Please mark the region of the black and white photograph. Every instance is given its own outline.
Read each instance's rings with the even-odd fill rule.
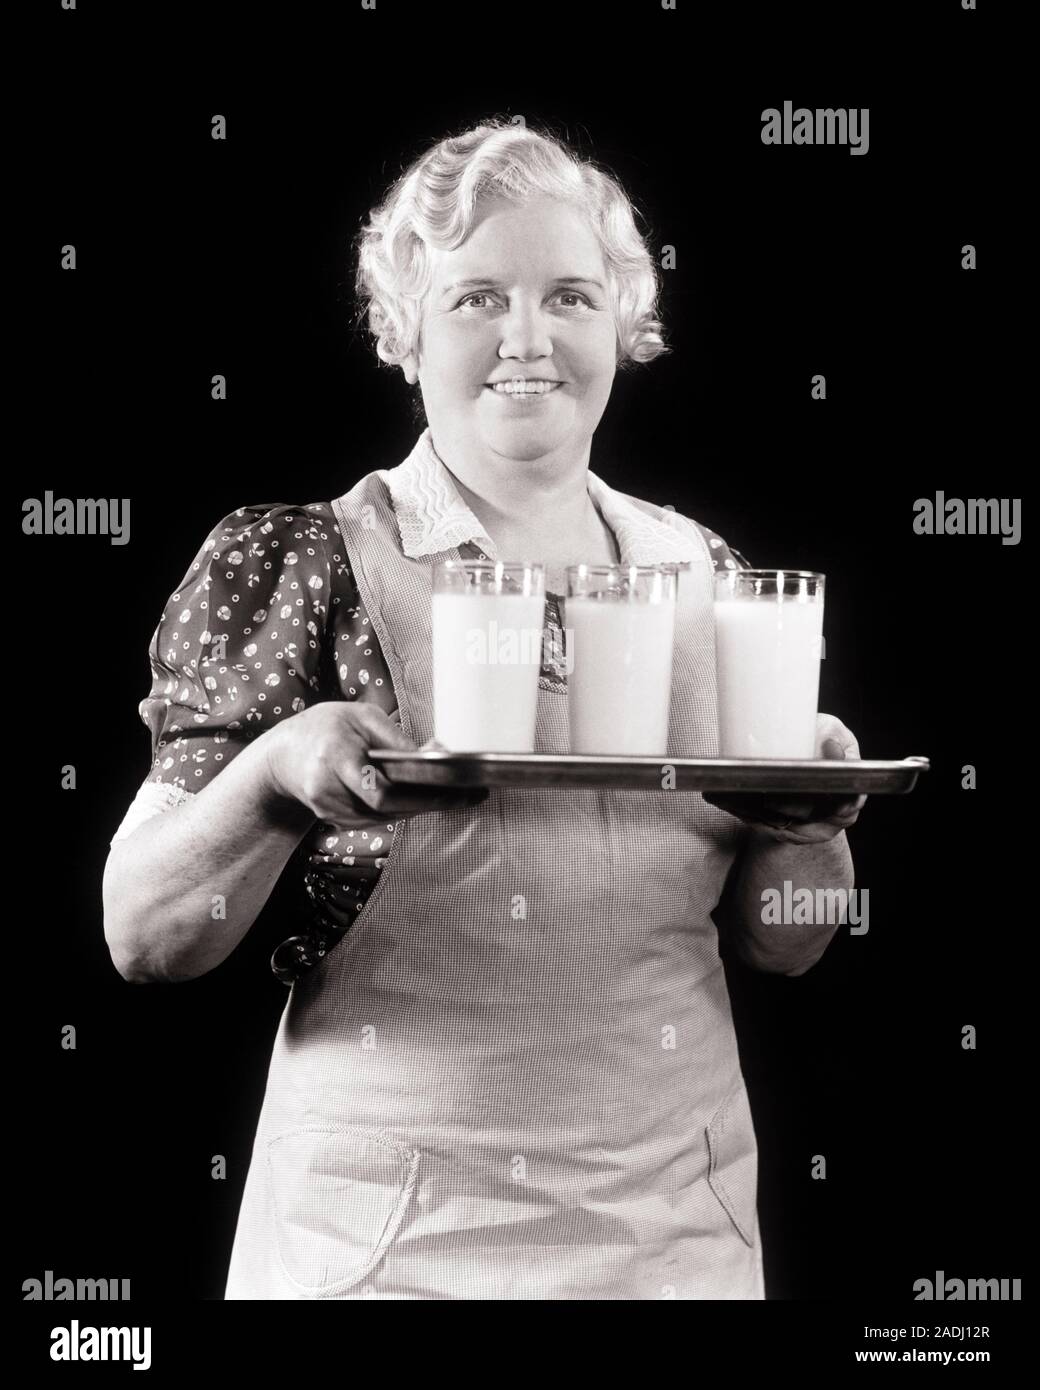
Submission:
[[[369,1],[271,12],[232,3],[133,9],[55,0],[34,42],[41,112],[31,155],[46,172],[26,218],[43,313],[30,331],[46,370],[15,393],[35,446],[16,468],[21,625],[17,875],[34,889],[18,908],[16,1109],[31,1131],[14,1229],[24,1353],[38,1369],[89,1361],[180,1377],[221,1353],[245,1372],[311,1347],[318,1329],[227,1302],[692,1302],[753,1365],[1012,1363],[1026,1289],[1024,1126],[1025,762],[1019,749],[1027,626],[1020,428],[1009,420],[1009,246],[998,115],[977,98],[1007,42],[989,4],[709,12],[685,1],[510,8]]]

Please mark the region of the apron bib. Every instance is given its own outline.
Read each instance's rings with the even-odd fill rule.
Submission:
[[[741,824],[688,792],[494,789],[480,807],[422,814],[400,823],[376,887],[343,940],[291,990],[276,1037],[230,1264],[227,1299],[762,1299],[764,1294],[756,1205],[757,1153],[712,912],[740,842]],[[430,601],[433,564],[458,552],[406,557],[385,482],[372,472],[334,505],[362,599],[389,665],[404,731],[419,745],[433,735]],[[679,577],[669,749],[678,757],[717,754],[712,564],[702,538]],[[567,691],[540,679],[536,751],[569,752]],[[652,504],[630,500],[649,516],[663,516]],[[620,534],[623,562],[637,560]]]

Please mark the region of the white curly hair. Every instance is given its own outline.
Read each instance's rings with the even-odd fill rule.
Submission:
[[[586,158],[578,156],[554,135],[497,119],[439,141],[413,163],[393,185],[358,236],[356,288],[361,305],[359,321],[366,317],[381,361],[395,366],[404,362],[418,346],[424,300],[432,280],[429,246],[449,251],[460,245],[473,229],[481,199],[502,196],[519,202],[531,196],[548,195],[577,206],[588,219],[603,254],[617,336],[618,369],[649,361],[668,351],[656,313],[660,284],[655,263],[636,224],[636,210],[616,179]]]

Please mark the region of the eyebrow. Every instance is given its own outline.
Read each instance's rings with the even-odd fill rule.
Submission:
[[[492,277],[473,277],[459,280],[447,287],[440,296],[444,298],[462,288],[487,287],[497,287],[499,283]],[[596,287],[602,291],[604,287],[600,281],[592,277],[573,276],[555,277],[553,285],[576,284],[584,284]]]

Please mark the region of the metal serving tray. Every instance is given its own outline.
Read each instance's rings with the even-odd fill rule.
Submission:
[[[854,794],[905,794],[912,790],[920,773],[930,768],[929,759],[915,756],[893,761],[694,759],[683,758],[495,753],[461,753],[427,749],[405,750],[374,748],[367,755],[392,783],[459,787],[586,788],[661,790],[667,768],[674,768],[674,781],[668,777],[667,789],[716,792]]]

